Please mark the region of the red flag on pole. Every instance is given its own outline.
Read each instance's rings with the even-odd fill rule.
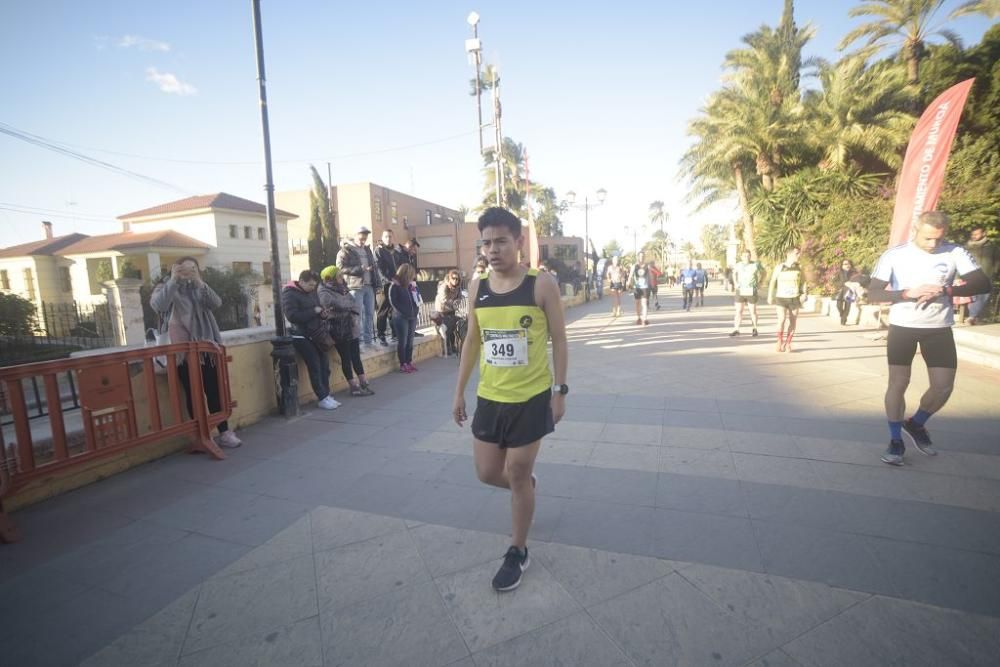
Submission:
[[[935,210],[941,191],[951,145],[954,138],[961,113],[974,80],[968,79],[948,89],[932,102],[919,120],[912,134],[900,174],[889,241],[889,248],[909,241],[912,226],[922,212]]]

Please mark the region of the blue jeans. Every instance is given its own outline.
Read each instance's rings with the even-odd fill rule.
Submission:
[[[968,316],[971,317],[976,318],[980,317],[991,297],[990,293],[985,294],[975,295],[972,302],[968,306]]]
[[[392,327],[397,339],[397,353],[400,364],[408,363],[412,363],[414,335],[416,328],[416,318],[407,318],[398,313],[394,313],[392,320]]]
[[[361,313],[361,341],[365,344],[371,344],[373,341],[374,321],[375,303],[375,297],[373,289],[369,284],[358,289],[350,290],[353,298]]]

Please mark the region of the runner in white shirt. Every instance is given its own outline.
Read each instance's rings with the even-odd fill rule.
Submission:
[[[869,287],[869,299],[873,302],[891,302],[887,348],[889,375],[885,404],[890,433],[890,444],[881,460],[890,465],[902,465],[904,451],[903,432],[919,451],[932,456],[936,454],[924,423],[945,405],[953,388],[957,365],[957,356],[951,328],[954,323],[952,297],[974,295],[989,292],[991,282],[963,247],[944,242],[950,221],[943,212],[925,212],[919,217],[911,242],[886,250],[878,262]],[[904,422],[905,406],[904,394],[910,380],[912,362],[918,345],[928,369],[929,387],[921,398],[918,412]],[[960,286],[952,286],[957,277],[966,282]]]

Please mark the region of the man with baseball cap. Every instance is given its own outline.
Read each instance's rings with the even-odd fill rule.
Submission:
[[[336,265],[339,271],[344,274],[347,285],[361,312],[362,320],[361,338],[365,346],[372,346],[374,338],[375,290],[380,289],[380,280],[374,256],[367,243],[371,230],[365,226],[361,226],[356,232],[355,243],[345,239],[337,256]]]

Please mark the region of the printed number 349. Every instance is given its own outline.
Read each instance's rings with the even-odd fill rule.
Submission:
[[[492,343],[492,356],[499,357],[514,357],[514,346],[511,342],[506,344],[500,343]]]

